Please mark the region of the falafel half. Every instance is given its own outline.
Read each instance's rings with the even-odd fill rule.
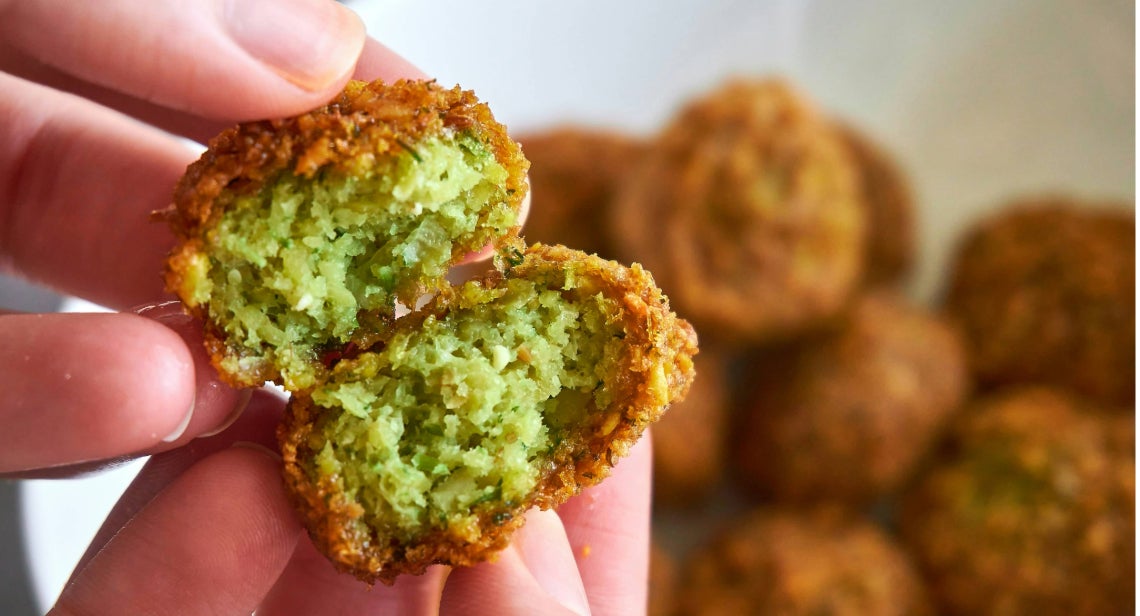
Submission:
[[[321,353],[351,344],[362,346],[393,316],[397,301],[411,307],[423,293],[441,289],[448,269],[465,255],[517,233],[519,211],[526,189],[527,162],[517,145],[473,93],[428,82],[402,80],[393,84],[350,82],[342,94],[326,106],[296,117],[242,124],[220,133],[178,183],[167,219],[181,244],[167,261],[166,284],[206,326],[206,343],[221,377],[235,386],[257,386],[270,379],[293,389],[310,387],[322,372]]]
[[[327,381],[291,400],[280,433],[287,484],[315,542],[341,569],[367,581],[391,582],[400,573],[420,574],[431,563],[469,565],[504,547],[530,507],[553,507],[606,476],[610,467],[673,400],[683,397],[693,376],[692,357],[696,350],[694,330],[674,316],[648,273],[558,246],[533,245],[507,270],[444,292],[419,311],[393,322],[370,350],[336,365]]]

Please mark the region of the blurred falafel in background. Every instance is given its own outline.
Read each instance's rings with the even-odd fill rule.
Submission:
[[[1032,387],[1006,391],[979,401],[962,415],[944,449],[944,458],[919,480],[901,506],[901,529],[942,609],[949,614],[998,614],[1083,615],[1132,613],[1134,608],[1135,546],[1135,443],[1132,424],[1055,389]]]
[[[994,216],[975,225],[961,241],[946,297],[946,309],[959,323],[968,343],[971,365],[980,383],[992,387],[1021,383],[1054,384],[1112,406],[1132,405],[1135,399],[1135,216],[1131,209],[1106,203],[1082,203],[1067,197],[1040,197],[1015,200]]]

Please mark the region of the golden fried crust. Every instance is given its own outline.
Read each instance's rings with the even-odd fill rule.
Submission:
[[[1020,383],[1038,383],[1065,387],[1108,405],[1132,407],[1135,391],[1135,222],[1132,208],[1080,203],[1068,198],[1042,198],[1015,202],[1007,211],[976,226],[960,246],[946,300],[948,311],[958,320],[966,336],[972,367],[982,384],[993,386]]]
[[[860,616],[923,616],[933,613],[924,586],[904,553],[885,535],[869,523],[828,511],[758,510],[734,522],[717,540],[697,552],[684,572],[678,614],[703,616],[753,614]]]
[[[926,474],[904,499],[900,515],[901,529],[945,614],[1006,614],[1073,615],[1130,614],[1134,610],[1135,540],[1135,447],[1133,417],[1099,413],[1058,390],[1035,387],[1007,391],[979,402],[957,422],[943,460]]]
[[[417,141],[449,131],[469,131],[488,148],[509,173],[505,185],[511,209],[518,212],[525,194],[528,163],[502,124],[495,121],[487,105],[478,101],[473,93],[456,87],[446,90],[433,81],[399,80],[393,84],[353,81],[328,105],[295,117],[246,123],[229,128],[210,141],[207,151],[189,167],[175,188],[172,208],[159,214],[166,220],[180,242],[166,262],[166,287],[184,301],[192,315],[204,320],[206,345],[216,367],[227,353],[236,352],[228,347],[223,327],[211,319],[203,306],[189,306],[192,290],[186,275],[196,256],[208,251],[207,237],[236,197],[255,193],[285,172],[307,179],[327,168],[350,174],[379,157],[399,155]],[[221,377],[237,387],[256,386],[280,376],[274,367],[259,362],[240,375],[219,370]],[[478,247],[454,246],[452,257],[457,261]],[[515,227],[507,236],[518,234]]]
[[[849,125],[839,125],[837,129],[849,151],[858,171],[863,197],[860,202],[866,209],[867,226],[865,282],[870,285],[894,283],[906,277],[913,268],[915,253],[916,210],[910,186],[895,162],[888,153],[862,133]]]
[[[965,353],[957,332],[939,317],[909,304],[893,292],[879,291],[859,299],[845,328],[832,335],[810,339],[761,359],[749,369],[752,398],[742,411],[734,448],[735,470],[742,483],[753,491],[795,502],[826,500],[861,505],[892,491],[908,478],[969,391]]]
[[[675,316],[649,273],[636,265],[630,268],[560,246],[532,245],[506,272],[489,275],[482,283],[492,288],[508,277],[524,278],[562,290],[568,276],[574,276],[576,291],[584,296],[599,293],[620,303],[620,311],[610,316],[624,327],[625,341],[620,367],[605,385],[613,392],[611,408],[596,409],[555,448],[534,492],[521,502],[480,510],[481,539],[473,543],[444,531],[427,534],[404,545],[375,535],[356,522],[363,512],[345,501],[332,481],[314,483],[308,470],[315,453],[306,444],[324,409],[314,406],[306,394],[293,396],[278,434],[284,460],[287,489],[317,547],[331,558],[338,569],[366,581],[391,584],[400,573],[421,574],[430,564],[472,565],[506,546],[513,531],[523,523],[523,513],[531,507],[552,508],[604,478],[618,458],[625,455],[649,424],[657,420],[670,404],[685,397],[694,375],[693,364],[697,340],[691,325]],[[418,312],[397,320],[390,331],[415,330],[429,314],[441,317],[450,310],[464,308],[466,299],[458,293],[443,293]],[[351,360],[345,360],[337,369],[351,369]]]
[[[527,158],[531,161],[530,178],[532,203],[523,233],[528,241],[563,245],[611,259],[615,253],[606,232],[605,217],[620,186],[640,159],[646,145],[630,137],[614,132],[568,126],[545,132],[520,137],[520,141]]]
[[[727,370],[728,357],[725,353],[711,350],[706,346],[695,360],[697,377],[684,401],[671,407],[668,413],[653,427],[654,489],[654,503],[672,506],[686,506],[699,503],[719,485],[724,469],[724,444],[729,416],[730,395]]]
[[[829,123],[820,118],[810,104],[781,81],[733,82],[684,108],[650,147],[617,199],[610,219],[612,234],[625,240],[617,247],[625,260],[640,262],[656,273],[680,312],[708,334],[734,344],[769,341],[791,337],[834,318],[844,308],[862,276],[865,221],[855,170],[847,151]]]

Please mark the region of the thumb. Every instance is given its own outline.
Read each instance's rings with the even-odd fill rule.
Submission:
[[[168,107],[206,117],[239,120],[295,114],[327,102],[342,87],[352,73],[365,42],[364,25],[351,10],[331,0],[216,0],[207,2],[108,0],[97,2],[61,2],[57,0],[2,2],[4,18],[0,20],[0,39],[17,50],[76,77]]]
[[[526,516],[527,522],[516,534],[510,547],[500,553],[495,561],[481,563],[471,568],[456,568],[447,579],[441,602],[440,615],[447,616],[455,614],[474,615],[573,614],[584,616],[590,614],[589,604],[565,530],[557,514],[552,511],[531,510]]]

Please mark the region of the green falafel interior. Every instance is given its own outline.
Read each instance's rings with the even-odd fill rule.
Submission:
[[[509,279],[503,286],[488,289],[473,281],[456,290],[460,298],[446,314],[430,317],[385,339],[382,349],[342,363],[329,381],[312,391],[312,402],[323,409],[307,445],[317,454],[308,472],[313,483],[332,481],[347,501],[359,504],[364,514],[355,522],[382,536],[407,541],[440,530],[477,540],[480,518],[509,513],[534,490],[569,426],[581,426],[587,410],[608,408],[612,391],[603,384],[614,375],[622,344],[622,324],[613,321],[617,303],[600,295],[568,299],[564,290],[544,288],[531,280]]]
[[[407,144],[397,155],[360,157],[345,171],[324,168],[310,179],[285,171],[253,193],[235,195],[206,241],[210,244],[191,268],[189,305],[205,304],[215,321],[223,323],[227,340],[244,351],[222,359],[222,369],[241,374],[253,363],[270,362],[293,388],[311,385],[321,349],[347,344],[360,327],[359,311],[391,314],[397,300],[412,305],[422,293],[439,289],[453,261],[503,235],[518,223],[505,187],[507,172],[484,145],[470,134],[456,133]]]

